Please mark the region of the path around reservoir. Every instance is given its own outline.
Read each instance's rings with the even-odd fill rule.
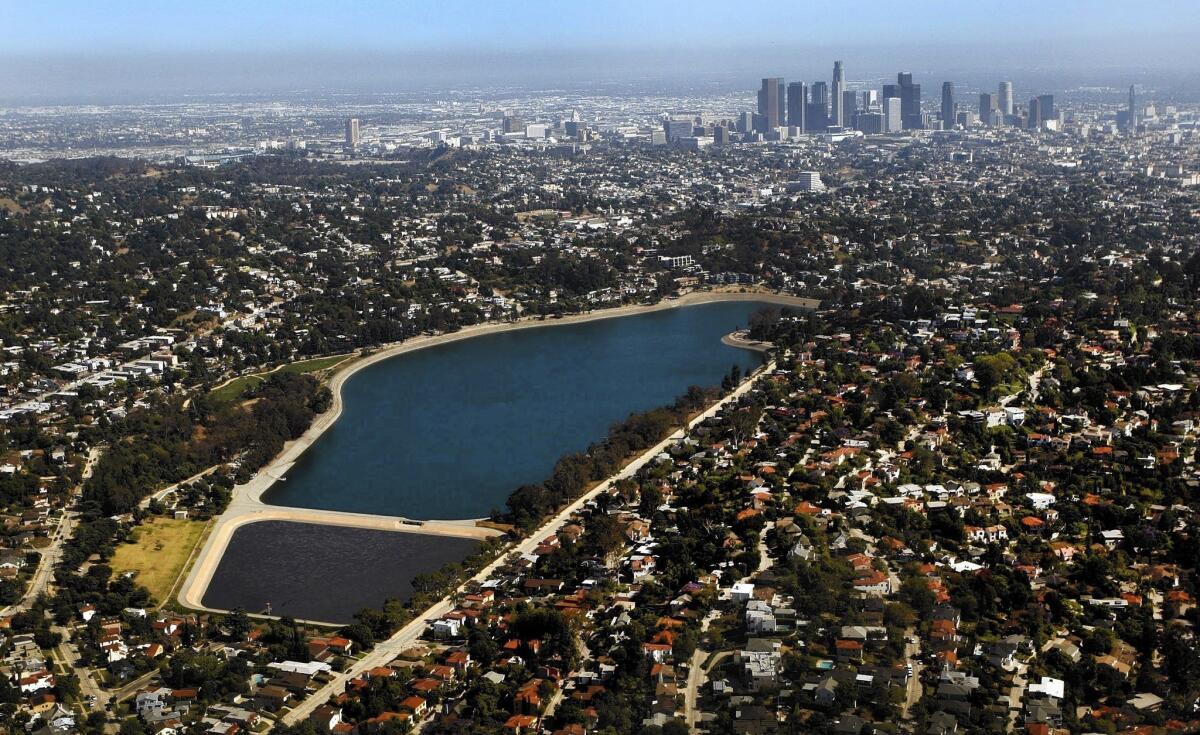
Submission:
[[[657,304],[616,307],[555,319],[523,319],[509,323],[487,323],[465,328],[457,332],[415,338],[383,348],[357,360],[352,359],[331,378],[332,406],[317,418],[302,436],[286,444],[280,454],[246,483],[235,487],[228,507],[219,518],[179,593],[179,603],[192,609],[221,612],[204,606],[202,601],[227,547],[237,529],[249,523],[271,520],[321,524],[481,539],[501,534],[497,530],[477,526],[475,520],[415,521],[401,517],[279,506],[264,502],[263,497],[267,490],[284,476],[308,448],[337,421],[343,410],[342,386],[358,371],[392,357],[435,346],[495,333],[580,323],[715,302],[752,301],[809,309],[820,306],[815,300],[770,292],[738,291],[692,292]]]
[[[676,442],[684,438],[689,430],[711,417],[752,389],[763,376],[768,375],[775,369],[775,362],[771,361],[760,368],[737,388],[688,423],[687,427],[677,431],[640,455],[615,474],[572,502],[517,544],[507,550],[451,593],[430,607],[345,670],[332,676],[331,680],[281,717],[282,724],[291,726],[303,721],[319,706],[344,691],[347,683],[370,669],[388,664],[402,652],[416,643],[430,623],[454,609],[454,597],[465,591],[468,585],[483,583],[514,553],[524,555],[532,553],[546,537],[553,534],[575,513],[600,494],[608,491],[614,483],[633,476],[643,467]]]

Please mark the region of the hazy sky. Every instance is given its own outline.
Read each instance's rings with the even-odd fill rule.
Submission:
[[[594,0],[587,2],[532,0],[321,0],[0,0],[0,62],[9,70],[0,77],[0,96],[80,95],[340,88],[365,90],[377,87],[508,82],[585,82],[590,78],[630,76],[676,78],[717,74],[804,74],[827,67],[835,54],[845,58],[850,75],[896,68],[951,70],[1020,65],[1027,69],[1060,67],[1071,70],[1200,68],[1200,0],[746,0]]]

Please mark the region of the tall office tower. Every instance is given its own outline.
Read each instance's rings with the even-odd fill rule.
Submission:
[[[806,120],[809,131],[824,131],[830,124],[830,114],[828,85],[822,81],[817,81],[810,86],[810,101],[807,109]]]
[[[1006,117],[1013,115],[1014,109],[1013,87],[1012,82],[1004,81],[999,84],[998,110]]]
[[[1040,101],[1038,97],[1035,97],[1030,100],[1028,109],[1027,126],[1030,130],[1039,128],[1042,122],[1042,118]]]
[[[781,108],[780,91],[784,81],[779,78],[763,78],[761,88],[758,93],[758,111],[759,117],[757,121],[756,132],[766,133],[779,125]]]
[[[1127,124],[1130,131],[1137,131],[1138,117],[1136,105],[1136,92],[1135,85],[1130,85],[1128,96]]]
[[[903,130],[902,105],[901,98],[894,96],[892,97],[885,97],[883,104],[883,132],[888,133],[899,132]]]
[[[782,127],[787,126],[786,91],[786,85],[783,79],[780,79],[778,85],[779,112],[776,125]]]
[[[874,90],[866,90],[861,93],[861,110],[871,110],[880,104],[880,96],[878,91]]]
[[[899,102],[901,98],[900,87],[895,84],[884,84],[882,88],[881,97],[881,105],[886,118],[886,111],[888,104],[888,100],[895,99]]]
[[[845,90],[845,77],[843,65],[842,61],[835,61],[833,70],[832,97],[832,105],[831,124],[835,126],[843,126],[847,123],[843,102],[843,94]]]
[[[736,130],[740,133],[747,133],[753,131],[754,113],[746,112],[740,113],[740,115],[736,123]]]
[[[957,116],[953,83],[948,81],[943,83],[942,88],[941,106],[942,126],[943,130],[949,130],[955,127]]]
[[[992,125],[994,115],[996,108],[996,102],[995,95],[987,93],[981,93],[979,96],[979,115],[981,122],[985,125]]]
[[[361,143],[360,126],[360,122],[358,118],[348,118],[345,124],[345,146],[352,150],[357,149]]]
[[[793,82],[788,85],[787,98],[787,125],[799,128],[799,132],[806,132],[807,86],[802,82]]]
[[[841,110],[843,122],[845,127],[850,127],[853,121],[853,117],[858,111],[857,94],[852,91],[843,91],[842,96],[842,103]]]
[[[1057,120],[1057,112],[1055,108],[1053,95],[1048,94],[1037,96],[1038,108],[1038,126],[1052,120]]]
[[[923,123],[921,109],[921,85],[912,83],[912,73],[900,72],[897,77],[902,112],[903,128],[908,129],[923,129]]]

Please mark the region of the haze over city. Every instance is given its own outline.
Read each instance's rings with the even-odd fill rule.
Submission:
[[[628,0],[592,4],[570,3],[552,7],[453,0],[446,2],[219,2],[192,3],[128,2],[1,3],[0,58],[8,71],[0,82],[0,100],[103,101],[178,98],[201,93],[388,92],[500,85],[537,88],[619,82],[643,87],[705,85],[729,88],[768,67],[813,77],[832,56],[849,60],[856,74],[878,76],[897,68],[963,76],[1003,68],[1020,79],[1056,78],[1071,84],[1102,84],[1108,74],[1151,76],[1193,92],[1200,56],[1193,37],[1200,24],[1200,5],[1182,0],[1131,3],[1118,0],[984,3],[923,0],[912,2],[694,2],[685,4]]]

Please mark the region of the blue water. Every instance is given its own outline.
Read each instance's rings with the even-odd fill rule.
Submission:
[[[753,302],[719,302],[582,323],[535,328],[487,335],[404,354],[362,369],[343,384],[343,414],[266,495],[265,501],[278,505],[401,516],[418,519],[482,518],[503,504],[517,486],[546,479],[560,455],[581,450],[605,436],[610,426],[632,413],[671,403],[691,385],[715,386],[735,363],[745,371],[761,363],[760,355],[721,344],[720,337],[747,324],[748,316],[764,306]]]

